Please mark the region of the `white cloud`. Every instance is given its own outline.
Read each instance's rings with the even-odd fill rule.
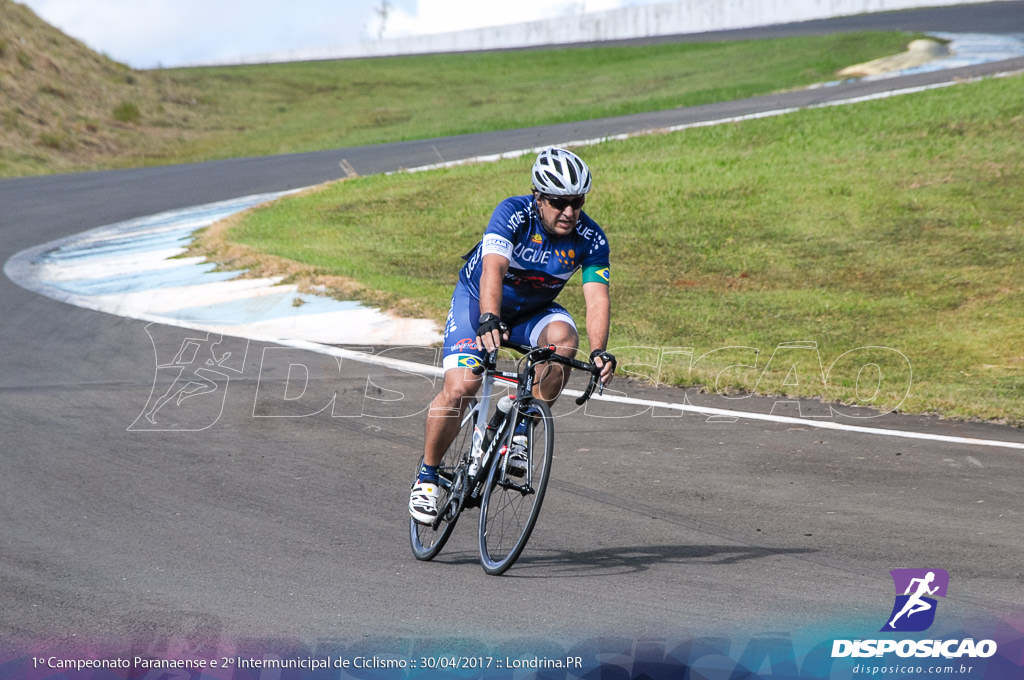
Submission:
[[[230,59],[279,52],[347,45],[380,37],[402,37],[553,18],[632,5],[653,3],[660,0],[525,0],[503,1],[476,0],[21,0],[46,21],[98,51],[137,68],[180,65]],[[389,8],[387,20],[382,27],[378,11],[386,1]]]
[[[367,38],[374,0],[296,0],[292,2],[272,0],[22,0],[45,20],[97,50],[135,67],[174,65],[277,51],[357,42]]]

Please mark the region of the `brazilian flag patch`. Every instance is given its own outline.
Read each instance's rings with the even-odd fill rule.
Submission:
[[[583,272],[583,283],[598,282],[608,284],[610,281],[610,271],[609,267],[586,267]]]

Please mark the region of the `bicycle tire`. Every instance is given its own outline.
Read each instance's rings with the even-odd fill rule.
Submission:
[[[491,468],[481,505],[479,524],[479,542],[481,563],[487,574],[498,575],[508,570],[521,555],[537,521],[550,475],[554,443],[553,423],[550,409],[544,401],[535,400],[526,405],[521,415],[517,407],[513,412],[517,423],[522,414],[535,419],[528,436],[528,456],[530,472],[522,481],[506,476],[504,461],[500,459],[495,461]],[[525,493],[518,482],[527,480],[529,488]],[[508,429],[507,439],[511,442],[512,428]]]
[[[437,503],[442,518],[436,529],[432,526],[421,524],[409,517],[410,543],[414,556],[419,560],[427,561],[433,559],[443,548],[452,533],[463,508],[453,506],[452,497],[453,485],[457,483],[459,468],[464,456],[471,450],[475,419],[478,405],[475,401],[464,415],[458,434],[444,454],[438,469],[440,479],[441,494]],[[416,470],[417,476],[423,460],[421,457]]]

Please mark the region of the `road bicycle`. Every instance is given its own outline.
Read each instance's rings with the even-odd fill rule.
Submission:
[[[600,370],[595,365],[557,354],[554,346],[540,347],[504,342],[503,346],[522,354],[514,372],[498,370],[496,363],[497,352],[491,352],[473,372],[484,377],[480,392],[462,414],[459,433],[445,453],[438,468],[440,493],[437,518],[431,525],[421,524],[410,518],[410,540],[413,553],[420,560],[431,560],[442,550],[463,511],[479,506],[479,548],[481,563],[487,573],[497,575],[506,572],[522,553],[537,520],[549,480],[554,444],[552,413],[546,402],[532,395],[538,366],[552,362],[590,373],[589,385],[575,403],[582,406],[596,390],[601,391]],[[492,407],[494,386],[499,383],[514,387],[514,393],[503,397]]]

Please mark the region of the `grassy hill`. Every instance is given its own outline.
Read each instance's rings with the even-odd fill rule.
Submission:
[[[0,0],[0,176],[174,163],[308,151],[514,128],[723,101],[799,87],[834,78],[839,68],[903,50],[914,35],[872,32],[766,41],[599,47],[420,56],[229,67],[134,71],[92,51],[39,19],[29,9],[11,0]]]
[[[198,106],[199,92],[161,72],[139,72],[99,54],[41,20],[29,8],[10,0],[0,0],[0,176],[20,175],[145,164],[145,149],[176,145],[190,138],[190,120]]]

